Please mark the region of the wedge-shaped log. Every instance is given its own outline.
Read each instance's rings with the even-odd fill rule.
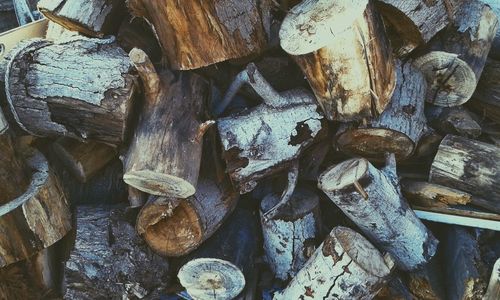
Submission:
[[[269,175],[275,174],[289,167],[292,161],[296,160],[304,149],[313,143],[316,137],[320,136],[321,129],[327,125],[315,102],[313,94],[301,89],[288,91],[281,93],[276,92],[266,81],[253,64],[249,64],[245,70],[238,74],[221,104],[216,109],[216,113],[221,113],[243,84],[248,83],[263,99],[264,103],[252,109],[217,120],[217,124],[227,166],[227,171],[241,193],[250,192],[256,185],[258,180]]]
[[[291,9],[284,20],[280,32],[280,39],[281,47],[295,59],[307,78],[326,117],[330,120],[351,121],[379,115],[388,104],[395,87],[395,72],[390,47],[381,18],[376,11],[373,4],[367,0],[348,0],[336,1],[322,0],[318,1],[306,0]]]
[[[171,1],[128,0],[127,5],[132,15],[144,18],[151,24],[156,34],[171,68],[179,70],[193,69],[202,67],[233,58],[238,58],[262,51],[266,46],[266,33],[263,23],[268,22],[262,19],[265,15],[260,9],[261,1],[253,0],[233,0],[197,1],[193,0]]]
[[[335,227],[315,252],[306,264],[292,280],[285,290],[275,295],[273,299],[277,300],[284,299],[372,299],[383,286],[391,272],[392,266],[384,260],[383,256],[371,243],[358,233],[346,227]]]
[[[97,0],[89,1],[67,0],[41,0],[38,4],[38,8],[41,13],[50,20],[59,24],[71,31],[77,31],[87,36],[102,37],[105,35],[112,34],[116,32],[126,11],[125,0]]]
[[[352,155],[361,156],[373,160],[384,160],[385,153],[395,153],[397,160],[404,160],[413,154],[414,150],[427,127],[424,111],[426,84],[424,77],[419,70],[412,66],[410,62],[403,63],[398,61],[396,65],[397,71],[397,82],[395,91],[389,104],[385,111],[378,117],[351,129],[345,129],[341,127],[337,135],[336,144],[342,152]]]
[[[95,140],[114,145],[120,144],[124,139],[126,132],[127,119],[132,106],[135,87],[135,76],[131,75],[132,67],[126,53],[118,47],[113,38],[106,40],[79,37],[56,44],[43,40],[34,40],[14,54],[7,68],[5,85],[7,97],[12,111],[21,128],[33,135],[46,137],[65,136],[87,140]]]
[[[124,181],[131,186],[145,192],[153,195],[185,198],[194,195],[199,174],[203,141],[203,134],[208,127],[203,122],[205,107],[209,89],[208,83],[201,77],[193,73],[174,73],[167,69],[157,73],[152,63],[144,51],[134,48],[130,53],[131,60],[138,71],[143,83],[145,102],[129,148],[124,161],[125,172]]]
[[[436,251],[438,242],[433,235],[416,216],[401,194],[396,172],[395,160],[393,155],[388,155],[387,164],[384,170],[378,170],[365,159],[352,159],[341,163],[326,170],[318,179],[318,186],[372,241],[382,249],[390,253],[394,258],[399,268],[405,270],[414,270],[424,265],[432,258]]]
[[[486,63],[485,67],[477,88],[473,96],[472,100],[467,103],[470,107],[479,113],[496,122],[496,123],[500,123],[500,61],[488,59]]]

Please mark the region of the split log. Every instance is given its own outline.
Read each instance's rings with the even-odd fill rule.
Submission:
[[[377,169],[365,159],[352,159],[339,164],[328,169],[318,178],[318,187],[379,247],[393,256],[399,268],[406,271],[417,269],[427,263],[435,254],[438,242],[433,235],[417,217],[401,194],[397,177],[394,155],[388,155],[387,166],[381,171]]]
[[[500,299],[500,257],[496,262],[494,266],[486,293],[483,298],[485,300],[493,300]]]
[[[65,28],[57,23],[50,21],[48,22],[47,31],[45,37],[47,40],[59,42],[60,41],[74,37],[79,35],[79,33],[75,31],[71,31]]]
[[[488,59],[477,88],[473,96],[473,99],[467,104],[476,111],[481,114],[498,123],[500,123],[500,62],[492,59]]]
[[[417,299],[428,300],[439,300],[446,299],[446,288],[444,284],[444,273],[438,257],[436,255],[430,262],[419,270],[409,273],[408,284],[410,291]]]
[[[395,32],[396,38],[391,40],[394,49],[398,56],[405,56],[419,46],[428,42],[440,31],[446,27],[449,23],[449,14],[447,7],[446,0],[429,1],[421,0],[380,0],[376,2],[377,7],[387,23]]]
[[[481,299],[485,292],[487,287],[486,268],[482,262],[477,239],[463,227],[451,225],[447,230],[445,239],[443,241],[443,253],[446,253],[445,258],[445,279],[447,291],[447,299],[453,300],[468,299]]]
[[[448,107],[460,105],[468,101],[471,97],[481,76],[493,39],[498,28],[498,20],[491,8],[480,1],[472,0],[462,0],[458,8],[451,26],[436,36],[428,45],[429,53],[417,59],[415,63],[423,72],[429,85],[426,100],[435,105]]]
[[[472,201],[472,197],[469,193],[444,186],[421,181],[403,180],[401,185],[402,187],[402,192],[405,197],[411,203],[423,207],[446,207],[450,205],[464,205],[469,203]]]
[[[263,215],[276,205],[280,199],[279,195],[273,194],[269,194],[262,200],[260,208],[261,220],[264,242],[264,249],[266,256],[266,260],[276,277],[284,281],[294,277],[307,261],[310,253],[314,251],[321,226],[320,216],[319,197],[315,192],[307,188],[302,187],[298,187],[294,192],[289,201],[282,207],[277,212],[276,216],[269,219]]]
[[[57,156],[76,179],[83,183],[87,182],[90,179],[99,171],[115,158],[117,154],[116,149],[107,145],[91,141],[87,143],[83,143],[73,139],[67,138],[60,138],[53,144],[53,148]]]
[[[86,140],[96,140],[114,145],[120,144],[124,139],[126,132],[127,118],[132,106],[135,84],[135,76],[131,75],[132,68],[125,52],[119,48],[112,40],[89,39],[81,37],[56,44],[43,40],[34,40],[15,54],[8,65],[5,84],[7,97],[12,111],[19,125],[30,134],[37,136],[66,136]]]
[[[187,257],[188,262],[179,270],[178,277],[181,284],[194,299],[233,299],[241,293],[244,288],[250,273],[254,267],[254,259],[257,252],[257,222],[251,212],[241,209],[237,209],[220,229],[216,233],[213,237],[208,240],[198,249]]]
[[[34,153],[26,153],[28,167],[32,169],[31,181],[29,185],[20,196],[0,206],[0,231],[8,234],[0,235],[0,268],[27,258],[52,245],[66,235],[71,228],[71,212],[60,183],[51,171],[45,158],[39,151],[30,150]]]
[[[379,117],[367,122],[353,129],[348,129],[337,134],[336,144],[342,152],[351,155],[359,156],[374,160],[384,160],[385,153],[395,153],[397,160],[403,160],[411,156],[421,137],[424,133],[427,127],[424,112],[424,106],[425,102],[424,97],[426,86],[425,79],[418,69],[412,66],[410,62],[404,63],[399,61],[396,63],[397,77],[396,88],[392,97],[391,101],[385,110]]]
[[[480,126],[463,106],[445,107],[441,107],[430,104],[425,107],[425,114],[430,126],[431,126],[443,134],[453,134],[471,138],[476,138],[480,136],[482,130]]]
[[[209,86],[203,78],[193,73],[174,73],[164,68],[159,74],[144,51],[134,48],[130,53],[130,57],[142,80],[144,88],[145,102],[129,148],[124,163],[124,181],[131,186],[152,195],[185,198],[194,195],[199,173],[203,141],[203,135],[208,128],[209,123],[203,123],[206,102],[209,90]]]
[[[260,52],[266,47],[266,34],[264,24],[269,21],[263,20],[265,16],[261,10],[260,1],[252,0],[239,1],[231,0],[227,1],[219,0],[202,2],[191,0],[187,0],[180,2],[136,0],[127,0],[129,10],[133,16],[145,18],[151,25],[160,43],[171,68],[178,70],[195,69],[230,59],[239,58]]]
[[[380,252],[367,240],[357,232],[345,227],[335,227],[302,269],[292,280],[285,290],[275,295],[273,299],[278,300],[283,299],[370,299],[374,297],[388,279],[392,266],[388,266]]]
[[[38,4],[38,8],[41,13],[50,20],[61,25],[71,31],[77,31],[85,35],[89,36],[102,38],[106,35],[115,34],[126,11],[125,5],[123,0],[100,0],[94,1],[62,0],[41,0]]]
[[[373,3],[367,0],[345,1],[315,1],[307,0],[291,9],[284,20],[280,32],[280,42],[283,49],[290,54],[301,68],[309,82],[320,105],[328,120],[350,121],[377,116],[383,112],[389,102],[395,87],[395,72],[389,43],[387,39],[382,19],[375,10]]]
[[[218,115],[222,112],[241,86],[246,83],[250,84],[263,99],[264,103],[252,109],[217,120],[218,128],[223,149],[223,156],[226,161],[226,168],[233,182],[242,194],[251,191],[260,179],[277,173],[288,168],[293,161],[297,160],[302,151],[322,135],[324,126],[326,128],[324,117],[319,113],[312,94],[302,89],[288,91],[281,93],[276,92],[266,81],[253,64],[249,64],[245,70],[239,73],[223,100],[215,110]]]
[[[493,44],[489,53],[489,57],[491,57],[495,59],[500,59],[500,27],[497,32],[493,41]],[[500,20],[500,3],[496,0],[482,0],[482,1],[491,7],[493,11],[497,16]]]
[[[493,205],[498,206],[498,201],[500,198],[500,165],[500,148],[489,144],[452,135],[448,135],[442,142],[432,164],[429,176],[430,182],[465,191],[489,201]]]

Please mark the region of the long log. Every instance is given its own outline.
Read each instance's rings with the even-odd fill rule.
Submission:
[[[462,106],[446,107],[441,107],[430,104],[426,106],[425,114],[430,126],[437,130],[443,134],[453,134],[471,138],[476,138],[480,136],[482,132],[481,126],[477,123],[467,109]]]
[[[335,227],[326,238],[299,273],[294,277],[285,290],[275,295],[273,299],[277,300],[294,299],[372,299],[382,287],[391,272],[392,266],[388,266],[380,252],[367,240],[357,232],[345,227]]]
[[[393,256],[399,268],[406,270],[415,270],[426,264],[435,254],[438,242],[433,235],[417,217],[401,194],[397,177],[394,155],[389,155],[387,165],[383,171],[378,170],[365,159],[352,159],[341,163],[326,170],[318,179],[318,187],[378,246]]]
[[[473,96],[472,100],[468,102],[468,105],[477,112],[500,124],[500,61],[488,59],[477,88]]]
[[[43,40],[34,40],[16,53],[7,67],[6,80],[6,94],[12,111],[20,127],[32,135],[45,137],[66,136],[86,140],[96,140],[114,145],[120,144],[125,138],[128,115],[132,106],[135,87],[134,81],[136,77],[131,74],[132,67],[126,53],[115,44],[112,38],[107,40],[91,39],[80,37],[56,44]]]
[[[402,187],[402,192],[406,199],[412,204],[424,207],[446,207],[450,205],[464,205],[470,203],[472,200],[472,195],[466,192],[444,186],[421,181],[403,180],[401,185]]]
[[[395,71],[390,49],[390,44],[387,39],[382,19],[378,14],[372,2],[367,0],[345,1],[317,1],[307,0],[292,8],[284,19],[280,32],[280,42],[283,49],[290,54],[301,68],[314,92],[320,106],[329,120],[350,121],[377,116],[382,113],[388,104],[395,87]]]

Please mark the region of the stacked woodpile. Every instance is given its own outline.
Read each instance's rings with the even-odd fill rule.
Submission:
[[[24,23],[29,25],[0,34],[0,279],[0,299],[500,299],[500,2],[496,0],[315,0],[292,1],[252,0],[89,0],[0,1],[0,32]]]

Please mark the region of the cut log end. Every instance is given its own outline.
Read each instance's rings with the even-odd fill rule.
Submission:
[[[180,282],[186,289],[190,296],[196,299],[233,299],[240,294],[245,286],[245,278],[240,269],[233,264],[225,260],[210,258],[201,258],[190,261],[180,269],[178,276]]]
[[[352,185],[359,185],[358,181],[364,177],[368,170],[368,161],[364,159],[351,159],[335,166],[326,171],[319,177],[318,182],[318,187],[324,191],[333,191],[342,189]]]
[[[180,198],[186,198],[193,195],[195,192],[195,188],[192,184],[181,178],[166,174],[161,174],[146,170],[136,171],[129,172],[124,175],[124,181],[129,185],[148,194]]]

